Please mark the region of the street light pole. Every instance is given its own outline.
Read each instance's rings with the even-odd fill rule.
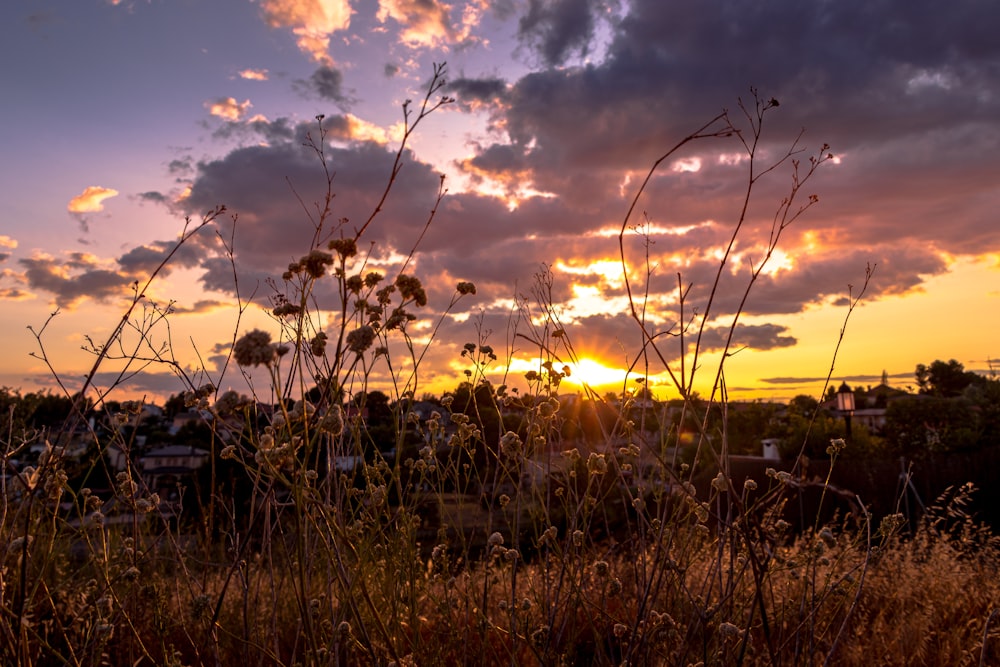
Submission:
[[[837,392],[836,397],[837,408],[844,416],[846,428],[846,440],[850,441],[852,436],[851,420],[853,412],[855,409],[855,400],[854,393],[844,381]]]

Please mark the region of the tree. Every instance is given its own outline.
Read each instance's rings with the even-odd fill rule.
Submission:
[[[973,372],[964,370],[964,366],[952,358],[947,362],[936,360],[929,365],[918,364],[915,371],[915,376],[919,389],[919,393],[933,396],[949,398],[960,396],[967,386],[987,381],[986,379]]]

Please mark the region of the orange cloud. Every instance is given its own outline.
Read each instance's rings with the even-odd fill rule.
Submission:
[[[450,20],[451,6],[437,0],[379,0],[379,8],[376,18],[384,24],[389,17],[404,27],[400,37],[401,42],[412,47],[434,47],[451,42],[461,41],[468,36],[469,28],[464,25],[462,30],[455,30]]]
[[[243,79],[247,80],[264,81],[268,80],[269,76],[269,73],[267,69],[262,69],[258,70],[252,69],[247,69],[239,72],[239,76]]]
[[[329,66],[334,64],[328,52],[331,34],[339,30],[345,30],[349,27],[352,11],[348,0],[263,0],[262,5],[265,20],[271,28],[291,28],[300,50],[309,55],[315,62]]]
[[[4,248],[13,249],[18,247],[18,242],[10,237],[5,235],[0,235],[0,248]]]
[[[79,195],[70,200],[67,208],[70,213],[93,213],[103,211],[103,200],[119,195],[118,191],[114,189],[97,186],[89,186]]]
[[[230,97],[211,101],[207,101],[204,105],[212,115],[228,121],[235,122],[241,119],[252,105],[250,101],[246,100],[240,104],[235,98]]]

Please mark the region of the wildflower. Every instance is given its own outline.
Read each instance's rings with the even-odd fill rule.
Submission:
[[[487,542],[488,546],[493,547],[499,546],[503,545],[504,541],[503,535],[498,532],[493,532],[489,537]]]
[[[546,418],[553,416],[559,409],[560,403],[558,399],[554,397],[552,397],[539,405],[539,413],[541,417]]]
[[[621,623],[616,623],[613,627],[613,633],[616,638],[622,638],[626,633],[628,629],[627,626]]]
[[[549,627],[544,625],[540,625],[531,633],[530,638],[533,645],[537,647],[541,647],[544,646],[548,639],[549,633]]]
[[[328,249],[335,251],[343,260],[354,256],[357,254],[357,247],[355,239],[349,238],[332,239],[328,244]]]
[[[728,622],[721,622],[718,627],[719,633],[723,638],[725,640],[731,639],[739,636],[740,632],[739,628],[735,624]]]
[[[118,484],[118,493],[123,497],[132,498],[138,489],[138,485],[131,477],[128,472],[123,471],[118,473],[116,476],[116,480]]]
[[[362,278],[359,274],[348,277],[345,283],[346,289],[350,292],[356,294],[360,293],[364,283]]]
[[[595,574],[600,577],[605,577],[609,574],[610,568],[609,564],[603,560],[599,560],[594,563]]]
[[[457,284],[456,289],[459,294],[462,295],[476,294],[476,287],[472,282],[468,282],[462,281]]]
[[[349,349],[354,352],[360,354],[370,348],[375,338],[375,331],[370,325],[364,325],[350,332],[349,332],[346,338],[346,342]]]
[[[754,491],[759,487],[756,481],[750,478],[747,478],[744,483],[744,490],[750,492]]]
[[[724,474],[720,471],[712,481],[711,485],[715,489],[721,493],[725,493],[728,489],[728,485]]]
[[[786,471],[778,471],[776,475],[777,480],[782,483],[787,484],[791,481],[791,474]]]
[[[344,418],[342,408],[338,405],[334,405],[329,407],[323,417],[319,422],[317,426],[320,431],[336,436],[343,432],[344,424]]]
[[[836,545],[836,538],[832,532],[829,527],[825,527],[820,531],[819,536],[824,543],[829,547],[832,547]]]
[[[272,343],[270,333],[255,329],[245,334],[236,343],[233,348],[233,354],[237,364],[244,367],[261,365],[270,366],[276,363],[277,359],[287,351],[286,347]]]
[[[301,306],[285,301],[276,306],[272,311],[273,315],[277,318],[298,316],[302,311]]]
[[[623,585],[619,579],[615,578],[611,582],[609,586],[608,591],[609,596],[614,597],[620,594],[623,589]]]
[[[575,530],[572,535],[572,539],[574,546],[579,547],[583,546],[584,534],[581,530]]]
[[[396,289],[394,285],[387,285],[376,292],[376,296],[380,305],[387,305],[391,299],[391,295]]]
[[[554,544],[557,538],[558,534],[558,529],[554,526],[549,526],[542,534],[539,539],[539,547],[547,543],[551,543]]]
[[[393,310],[390,316],[386,321],[384,329],[389,330],[402,329],[406,323],[416,320],[416,316],[409,313],[400,307]]]
[[[454,401],[454,396],[445,396],[441,398],[441,405],[445,408],[450,408]]]
[[[310,340],[310,349],[312,354],[317,357],[321,357],[324,355],[328,337],[325,332],[318,332],[317,335]]]
[[[149,498],[141,498],[136,501],[136,511],[141,514],[145,514],[153,511],[159,503],[159,498],[155,493]]]
[[[364,279],[364,283],[365,287],[370,288],[374,287],[383,280],[384,276],[377,272],[369,272]]]
[[[412,299],[417,306],[425,306],[427,303],[427,296],[419,279],[415,277],[400,274],[396,279],[395,283],[404,299]]]
[[[826,451],[828,455],[835,456],[841,452],[846,446],[845,440],[841,438],[831,439],[830,445],[828,446]]]
[[[518,435],[511,431],[509,431],[503,435],[500,442],[501,452],[508,456],[516,456],[520,451],[523,443]]]
[[[588,472],[593,475],[599,475],[607,473],[608,467],[607,462],[603,454],[599,454],[592,452],[588,458],[587,465]]]

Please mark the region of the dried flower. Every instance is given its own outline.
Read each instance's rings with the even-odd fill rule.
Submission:
[[[593,452],[588,456],[587,466],[588,472],[593,475],[598,475],[605,474],[608,469],[608,465],[604,455]]]
[[[476,294],[476,289],[475,285],[471,282],[467,282],[463,281],[458,283],[456,287],[457,292],[462,295]]]
[[[287,351],[286,347],[272,343],[270,333],[255,329],[245,334],[236,343],[233,348],[233,354],[237,364],[244,367],[261,365],[270,366],[277,362],[278,358]]]
[[[317,335],[310,340],[310,348],[311,352],[314,356],[321,357],[325,354],[325,350],[328,338],[327,334],[321,331],[316,334]]]
[[[328,244],[328,248],[336,252],[343,260],[354,256],[357,254],[357,247],[355,239],[349,238],[332,239]]]
[[[395,283],[404,299],[412,299],[416,305],[421,307],[427,305],[427,296],[419,279],[415,277],[400,274],[396,279]]]
[[[721,493],[727,492],[728,486],[727,481],[724,474],[720,471],[713,480],[711,484],[713,488]]]
[[[375,339],[376,334],[374,328],[369,325],[364,325],[347,334],[346,341],[348,348],[352,351],[359,354],[370,348]]]
[[[517,433],[508,430],[502,437],[500,441],[500,448],[502,453],[512,457],[519,454],[523,443]]]

